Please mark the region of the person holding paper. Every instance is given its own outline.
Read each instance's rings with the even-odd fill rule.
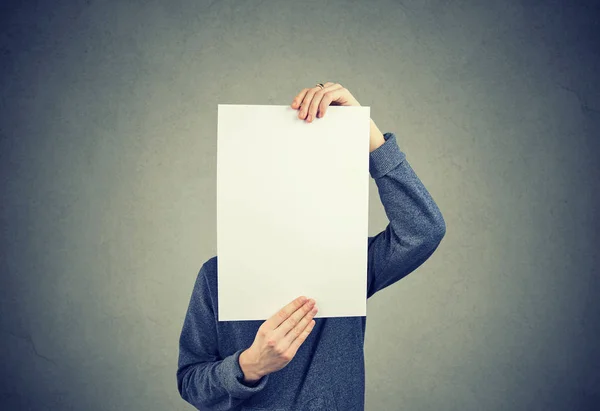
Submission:
[[[182,398],[200,410],[212,411],[221,410],[314,410],[341,411],[364,410],[365,373],[364,366],[364,340],[367,317],[313,318],[318,310],[318,304],[308,296],[302,296],[289,303],[266,321],[218,321],[217,256],[204,263],[197,276],[179,341],[179,356],[177,374],[178,389]],[[369,172],[377,186],[389,223],[383,231],[368,239],[367,298],[402,279],[423,264],[437,249],[446,232],[446,224],[438,207],[410,165],[397,144],[395,133],[382,134],[371,118]],[[293,100],[291,107],[298,110],[298,119],[309,122],[316,121],[326,115],[328,105],[361,106],[350,92],[340,84],[330,82],[302,90]]]

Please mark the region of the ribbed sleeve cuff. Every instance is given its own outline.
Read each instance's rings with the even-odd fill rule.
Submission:
[[[231,395],[231,396],[236,398],[245,399],[264,389],[268,381],[269,375],[262,377],[256,385],[252,386],[246,385],[243,381],[243,372],[239,364],[239,356],[245,349],[240,349],[232,355],[228,356],[221,362],[219,370],[221,382],[223,380],[224,387]]]
[[[385,141],[382,145],[370,153],[369,171],[373,179],[376,179],[383,176],[396,167],[406,158],[405,153],[401,151],[397,143],[395,134],[391,132],[387,132],[383,134]]]

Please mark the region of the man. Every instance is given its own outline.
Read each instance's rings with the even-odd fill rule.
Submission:
[[[180,349],[177,376],[178,387],[181,397],[200,410],[347,411],[364,410],[365,375],[364,366],[364,343],[366,317],[337,317],[312,319],[319,309],[314,301],[303,296],[291,302],[266,321],[237,321],[217,322],[217,257],[213,257],[203,265],[197,277],[180,338]],[[369,172],[377,184],[383,206],[390,222],[384,231],[368,239],[367,298],[411,273],[431,256],[445,235],[446,227],[441,212],[399,148],[393,133],[382,134],[371,119]],[[329,105],[360,106],[357,100],[341,84],[327,83],[302,90],[293,100],[291,107],[299,110],[298,118],[309,122],[324,116]]]

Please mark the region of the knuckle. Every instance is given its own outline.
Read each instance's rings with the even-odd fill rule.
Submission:
[[[287,318],[287,314],[284,310],[280,310],[278,313],[278,317],[283,320],[285,320]]]
[[[284,353],[280,355],[280,358],[285,361],[291,361],[293,357],[290,354]]]
[[[274,346],[276,351],[276,349],[277,341],[273,339],[269,339],[267,342],[267,346],[273,348]]]

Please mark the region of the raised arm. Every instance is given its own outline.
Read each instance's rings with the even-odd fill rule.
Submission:
[[[446,227],[441,212],[397,145],[395,135],[391,133],[382,134],[371,118],[370,123],[370,172],[377,185],[384,208],[390,222],[384,231],[373,237],[368,237],[368,283],[367,298],[404,277],[417,268],[431,256],[445,235]],[[291,107],[298,110],[298,117],[309,122],[324,116],[329,105],[360,106],[358,100],[344,87],[338,83],[327,82],[311,88],[304,88],[292,101]]]
[[[385,142],[375,147],[370,154],[370,174],[375,181],[389,222],[385,230],[374,236],[368,238],[368,283],[367,298],[386,287],[398,281],[413,271],[426,261],[437,248],[446,232],[445,220],[433,199],[406,159],[405,153],[398,148],[395,133],[388,132],[383,135]],[[376,137],[379,131],[375,123],[371,120],[371,141],[382,141]]]

